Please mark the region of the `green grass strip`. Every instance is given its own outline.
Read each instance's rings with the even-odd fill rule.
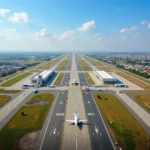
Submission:
[[[32,74],[31,72],[28,72],[24,73],[16,77],[5,82],[0,86],[4,87],[8,87],[11,86],[21,80],[27,77]]]

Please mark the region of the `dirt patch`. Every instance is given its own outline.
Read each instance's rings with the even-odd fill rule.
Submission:
[[[40,131],[34,131],[36,132],[29,133],[22,137],[19,142],[19,146],[21,150],[35,150],[35,146],[39,135]]]

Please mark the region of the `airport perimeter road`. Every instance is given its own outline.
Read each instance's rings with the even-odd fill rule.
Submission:
[[[86,110],[87,117],[89,125],[88,124],[89,129],[91,144],[91,146],[92,150],[112,150],[114,149],[113,144],[113,142],[112,142],[104,122],[101,115],[100,115],[95,103],[92,96],[91,91],[88,91],[83,94],[85,110]]]
[[[52,107],[50,112],[49,113],[46,121],[40,133],[40,134],[36,147],[37,150],[60,150],[61,148],[62,134],[64,122],[63,123],[64,117],[64,115],[68,93],[67,91],[63,91],[59,92],[58,96],[55,97],[55,100]]]
[[[82,129],[77,126],[71,125],[67,122],[65,122],[64,129],[62,145],[62,149],[65,150],[89,150],[91,149],[89,135],[87,126],[83,126],[83,128]],[[66,110],[65,119],[69,120],[73,120],[74,118],[73,112],[74,113],[76,112],[79,113],[79,118],[82,119],[86,119],[85,111],[82,96],[81,91],[79,86],[77,86],[70,84],[69,87],[69,91],[68,95],[67,106]],[[78,72],[77,74],[77,69],[75,61],[75,57],[73,54],[73,60],[72,64],[70,81],[73,81],[74,78],[77,81],[79,81]]]

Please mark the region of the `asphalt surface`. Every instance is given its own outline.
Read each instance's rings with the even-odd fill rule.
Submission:
[[[99,91],[88,91],[82,90],[83,95],[82,93],[84,103],[85,111],[86,111],[86,115],[88,122],[87,126],[88,126],[90,137],[91,145],[91,149],[94,150],[112,150],[114,149],[108,132],[106,128],[107,128],[104,124],[102,116],[100,115],[93,98],[93,94],[97,93]],[[80,80],[80,84],[81,86],[85,85],[89,85],[88,84],[83,73],[80,73],[79,76]]]
[[[89,84],[88,84],[84,75],[84,73],[78,73],[80,81],[80,86],[89,86]]]
[[[92,92],[90,91],[83,93],[84,104],[88,121],[89,132],[90,134],[91,146],[92,150],[112,150],[114,149],[112,145],[111,141],[108,135],[108,133],[104,124],[102,118],[99,113],[92,96]]]
[[[61,143],[63,135],[63,131],[64,121],[63,123],[65,112],[66,102],[68,94],[68,92],[66,91],[65,91],[58,92],[58,95],[56,97],[50,112],[49,113],[47,118],[48,118],[43,127],[40,133],[40,136],[37,143],[36,149],[41,150],[57,150],[61,149]]]
[[[87,125],[86,127],[85,125],[82,129],[77,126],[73,125],[70,125],[67,121],[64,126],[64,134],[62,144],[62,149],[65,150],[78,150],[76,149],[83,150],[89,150],[91,149],[90,144],[88,129]],[[80,120],[81,119],[86,119],[86,115],[85,113],[83,101],[81,91],[79,86],[75,85],[69,84],[68,98],[67,103],[65,116],[65,120],[72,120],[74,119],[74,115],[72,115],[76,112],[79,113]],[[78,83],[79,81],[79,79],[76,64],[75,59],[73,56],[72,68],[71,66],[70,82],[74,81],[72,80],[75,79]]]
[[[61,86],[69,86],[70,78],[70,73],[65,73],[61,83]]]

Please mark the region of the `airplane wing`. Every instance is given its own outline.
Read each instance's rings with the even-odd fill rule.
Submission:
[[[65,122],[74,123],[74,120],[64,120]]]
[[[82,122],[88,122],[88,120],[79,120]]]

